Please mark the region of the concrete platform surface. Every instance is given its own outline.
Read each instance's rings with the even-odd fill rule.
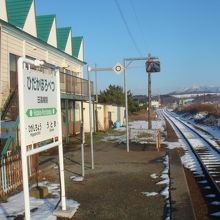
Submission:
[[[73,207],[66,207],[66,210],[62,210],[62,209],[59,205],[58,207],[55,211],[54,209],[53,215],[57,216],[58,217],[68,218],[71,219],[73,217],[77,210],[77,208]]]
[[[171,190],[171,200],[172,212],[171,210],[173,220],[191,220],[196,219],[195,216],[192,204],[188,187],[187,182],[182,164],[180,158],[177,148],[169,151],[170,165],[170,170]]]

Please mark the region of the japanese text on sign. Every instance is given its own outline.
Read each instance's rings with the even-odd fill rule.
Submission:
[[[41,72],[34,70],[23,70],[24,72],[23,82],[24,86],[24,97],[25,103],[24,101],[25,129],[25,133],[26,145],[40,142],[49,139],[53,138],[58,136],[58,116],[57,111],[58,107],[57,98],[57,91],[56,76],[53,74],[45,74]]]

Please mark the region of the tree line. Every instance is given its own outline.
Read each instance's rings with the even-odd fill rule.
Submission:
[[[109,86],[106,90],[102,91],[100,91],[100,93],[98,96],[99,103],[114,105],[121,106],[125,106],[125,96],[122,87],[117,85],[109,85]],[[134,97],[130,90],[127,92],[128,104],[128,111],[129,113],[133,113],[139,111],[140,109],[138,101],[134,99]]]

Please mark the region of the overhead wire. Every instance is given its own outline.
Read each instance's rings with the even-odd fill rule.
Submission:
[[[134,4],[132,0],[129,0],[132,10],[134,14],[135,19],[137,24],[137,26],[141,35],[142,41],[144,38],[143,39],[144,34],[143,29],[141,25],[141,23],[137,14]]]
[[[134,37],[133,36],[128,24],[123,13],[119,3],[118,4],[118,0],[114,0],[119,12],[123,22],[125,26],[129,36],[136,50],[141,57],[142,55],[142,54],[136,42]]]

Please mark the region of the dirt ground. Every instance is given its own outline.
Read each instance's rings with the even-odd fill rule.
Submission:
[[[159,181],[159,177],[157,180],[151,178],[149,174],[156,173],[158,176],[164,168],[162,161],[162,158],[166,152],[162,150],[160,152],[156,151],[154,147],[134,144],[131,144],[129,153],[126,152],[126,145],[103,143],[94,146],[95,168],[94,170],[91,169],[90,158],[90,147],[85,148],[86,175],[83,182],[73,182],[69,177],[73,175],[81,175],[81,155],[79,149],[72,151],[65,155],[65,176],[66,192],[67,198],[73,199],[79,202],[80,206],[73,219],[156,219],[154,220],[163,219],[164,211],[164,199],[159,195],[151,197],[147,197],[142,194],[142,192],[159,192],[163,189],[163,185],[155,185]],[[47,178],[58,176],[58,169],[50,169],[47,174]],[[60,220],[65,218],[57,218]]]
[[[130,143],[130,153],[126,153],[126,145],[107,142],[100,142],[100,138],[107,133],[94,135],[94,147],[95,169],[91,170],[90,153],[90,147],[85,144],[85,179],[81,182],[75,182],[70,179],[71,176],[81,176],[81,155],[80,146],[74,142],[65,146],[64,151],[65,174],[66,198],[75,200],[81,204],[72,219],[102,219],[147,219],[154,220],[164,219],[165,213],[165,199],[159,194],[155,196],[147,197],[142,192],[159,192],[166,186],[155,184],[160,181],[160,178],[154,179],[149,176],[154,173],[159,176],[164,168],[163,161],[163,157],[167,154],[167,150],[163,145],[159,152],[153,146]],[[196,219],[206,220],[208,212],[207,207],[203,199],[197,184],[191,172],[187,170],[185,170],[187,180],[196,217]],[[39,156],[46,163],[42,163],[41,167],[42,171],[39,177],[55,183],[59,183],[59,173],[56,164],[58,163],[57,158],[57,150],[51,150]],[[167,128],[167,141],[177,141],[177,137],[170,125],[166,122]],[[129,120],[146,120],[146,112],[142,111],[140,114],[129,116]],[[64,218],[58,218],[58,220],[64,220]],[[23,219],[18,216],[16,219]],[[183,153],[181,150],[180,155]]]
[[[141,110],[141,111],[137,113],[129,114],[129,118],[128,116],[129,121],[140,120],[146,120],[148,119],[147,112],[146,110]],[[152,120],[158,119],[157,118],[157,114],[153,111],[152,110],[151,117],[152,115]]]

